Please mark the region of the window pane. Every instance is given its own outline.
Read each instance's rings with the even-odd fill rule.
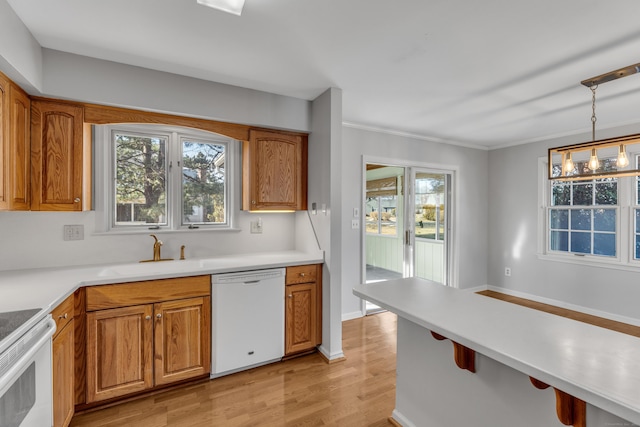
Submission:
[[[616,228],[616,211],[613,209],[594,209],[594,231],[606,231],[615,232]]]
[[[379,215],[379,197],[369,197],[366,201],[365,211],[366,232],[368,233],[379,234],[379,225],[378,221]]]
[[[552,206],[570,205],[571,200],[570,196],[571,192],[571,186],[566,184],[553,184],[552,191],[552,198],[551,202]]]
[[[182,224],[197,223],[215,223],[220,224],[226,222],[225,196],[226,190],[225,163],[225,145],[212,143],[184,140],[182,144],[182,190],[183,212]]]
[[[397,235],[396,215],[397,201],[397,196],[380,196],[380,233],[384,235]]]
[[[640,259],[640,209],[635,209],[635,259]]]
[[[597,182],[595,189],[596,192],[595,197],[595,203],[598,205],[617,205],[617,181],[607,181],[605,182]]]
[[[550,212],[550,227],[553,229],[568,229],[568,211],[564,210],[552,209]]]
[[[559,251],[564,251],[564,252],[568,251],[568,232],[564,231],[552,231],[550,234],[550,250]]]
[[[616,245],[615,234],[603,233],[594,233],[594,249],[593,253],[597,255],[616,256]]]
[[[163,225],[167,224],[166,205],[166,139],[161,137],[122,134],[116,133],[114,139],[116,166],[115,193],[116,208],[115,221],[116,225],[138,225],[151,223]]]
[[[591,233],[579,232],[571,232],[571,252],[578,253],[584,253],[591,254]]]
[[[580,209],[578,210],[571,210],[571,230],[591,230],[591,209]]]
[[[573,201],[573,205],[593,205],[593,186],[592,182],[587,184],[574,184]]]

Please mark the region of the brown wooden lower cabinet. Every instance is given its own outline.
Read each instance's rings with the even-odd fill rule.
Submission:
[[[285,312],[285,356],[312,350],[321,343],[322,337],[321,325],[322,321],[322,310],[321,273],[322,264],[291,267],[287,267],[285,294],[286,299]]]
[[[210,372],[210,294],[209,275],[196,277],[169,279],[114,285],[106,285],[87,288],[87,308],[86,321],[87,339],[86,352],[87,404],[98,402],[148,390],[154,387],[205,375]],[[149,303],[110,308],[115,305],[125,305],[132,302],[145,302]]]
[[[121,396],[150,388],[153,384],[152,369],[153,345],[153,304],[142,305],[104,310],[87,313],[87,403]]]
[[[74,372],[75,342],[75,327],[73,315],[74,311],[74,296],[71,295],[51,312],[53,319],[56,323],[56,331],[53,336],[52,343],[52,369],[53,391],[53,427],[68,427],[74,414],[74,385],[75,376]]]
[[[205,374],[210,371],[210,327],[210,297],[202,297],[154,304],[154,312],[156,320],[155,329],[155,385],[165,384]]]

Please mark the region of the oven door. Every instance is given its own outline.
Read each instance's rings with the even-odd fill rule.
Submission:
[[[25,343],[21,355],[2,371],[0,378],[0,427],[40,427],[52,425],[52,395],[51,338],[56,329],[54,321],[49,317],[34,327],[37,332]],[[15,351],[20,352],[19,348],[10,347],[7,352]]]

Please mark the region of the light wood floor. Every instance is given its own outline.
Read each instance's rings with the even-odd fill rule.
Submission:
[[[139,426],[143,427],[280,426],[390,426],[388,419],[395,405],[396,327],[396,316],[388,312],[343,322],[343,350],[346,357],[345,361],[328,364],[317,353],[266,366],[151,396],[97,411],[76,415],[70,427],[102,427]]]
[[[611,330],[630,335],[640,338],[640,327],[633,325],[612,320],[568,309],[513,296],[499,292],[488,290],[477,292],[478,294],[498,299],[530,308],[546,312],[552,314],[568,318]]]

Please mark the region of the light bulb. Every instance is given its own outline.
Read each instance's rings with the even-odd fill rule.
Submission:
[[[572,160],[571,152],[566,153],[566,157],[564,165],[565,175],[569,175],[574,169],[574,163]]]
[[[592,170],[593,171],[595,171],[600,167],[595,147],[591,150],[591,154],[590,159],[588,163],[588,168]]]
[[[617,160],[617,167],[619,168],[623,168],[629,165],[629,161],[625,150],[624,145],[621,144],[619,147],[619,152]]]

